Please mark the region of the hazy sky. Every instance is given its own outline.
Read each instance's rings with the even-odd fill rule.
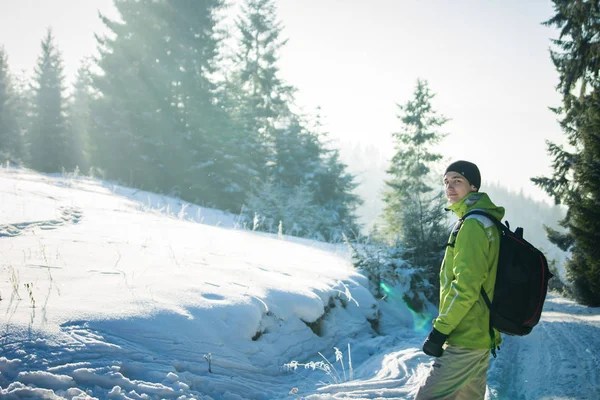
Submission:
[[[298,88],[297,101],[308,113],[320,105],[329,134],[344,141],[376,144],[386,155],[393,152],[391,133],[400,129],[396,104],[404,104],[411,96],[418,78],[427,79],[435,95],[434,108],[451,120],[444,129],[449,135],[437,150],[450,160],[467,159],[478,164],[484,181],[496,181],[515,190],[522,189],[536,198],[544,198],[542,192],[530,183],[529,177],[549,173],[550,158],[546,152],[545,140],[564,142],[555,116],[547,107],[560,105],[560,97],[554,89],[559,79],[549,56],[550,39],[557,37],[557,31],[539,24],[553,15],[552,2],[539,0],[422,0],[278,0],[277,4],[280,19],[285,27],[283,35],[290,40],[282,53],[280,65],[283,79]],[[0,44],[5,46],[13,72],[24,70],[30,75],[40,50],[40,42],[47,26],[52,26],[69,76],[73,75],[81,58],[95,51],[93,32],[102,32],[103,26],[97,17],[97,9],[111,16],[116,15],[111,0],[0,0]]]

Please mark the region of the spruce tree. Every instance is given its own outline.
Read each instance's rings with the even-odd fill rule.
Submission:
[[[218,22],[217,13],[226,6],[223,0],[205,0],[201,8],[196,1],[175,2],[170,8],[171,12],[169,21],[180,43],[180,63],[184,67],[177,69],[179,85],[178,96],[182,118],[188,126],[194,127],[191,138],[182,145],[196,149],[192,155],[192,162],[186,169],[184,186],[192,189],[190,197],[199,198],[206,202],[236,213],[240,211],[246,194],[245,189],[251,174],[242,161],[246,154],[240,143],[241,133],[232,122],[224,104],[222,93],[218,93],[220,87],[214,83],[213,77],[217,72],[217,62],[220,58],[221,37],[217,28]],[[212,188],[210,193],[206,193],[207,187]]]
[[[90,166],[89,163],[90,154],[89,143],[89,132],[92,121],[91,107],[91,103],[93,99],[92,76],[90,70],[90,65],[89,60],[83,60],[77,72],[70,104],[70,124],[72,131],[73,148],[79,149],[74,160],[75,164],[82,170],[87,172]]]
[[[112,21],[103,16],[103,22],[114,34],[100,39],[100,57],[98,63],[103,73],[94,77],[94,85],[100,95],[98,100],[93,102],[94,124],[91,129],[95,163],[105,169],[110,177],[123,180],[139,187],[176,194],[188,200],[214,206],[240,205],[241,201],[235,181],[230,178],[231,161],[227,156],[231,133],[227,124],[227,116],[214,95],[215,87],[210,78],[217,55],[218,41],[214,33],[217,21],[215,15],[223,6],[222,0],[190,1],[144,1],[124,0],[116,3],[122,22]]]
[[[171,103],[174,78],[168,72],[170,35],[163,33],[165,23],[157,8],[164,2],[132,1],[126,0],[114,2],[122,22],[113,21],[101,16],[103,22],[112,33],[110,37],[99,38],[100,57],[97,64],[103,72],[93,77],[94,88],[99,94],[98,99],[91,104],[95,122],[90,129],[93,152],[92,156],[93,164],[105,170],[107,177],[123,181],[128,184],[150,190],[166,190],[176,184],[172,181],[165,182],[164,167],[170,165],[166,158],[171,158],[173,152],[170,147],[176,147],[180,139],[181,132],[173,115],[175,106]],[[181,159],[185,159],[185,154],[180,154]]]
[[[30,163],[33,168],[43,172],[59,172],[63,169],[71,170],[75,166],[72,156],[75,151],[72,146],[67,118],[63,67],[61,54],[54,41],[52,30],[49,28],[41,44],[42,52],[38,59],[33,86],[32,113],[31,126],[28,137],[31,155]]]
[[[303,177],[309,160],[303,158],[302,150],[304,133],[298,118],[289,110],[293,100],[294,87],[288,85],[280,78],[278,65],[279,53],[286,41],[280,39],[282,28],[276,17],[276,8],[273,0],[248,0],[243,4],[241,13],[236,22],[237,36],[237,50],[233,58],[234,71],[228,79],[230,96],[235,96],[228,101],[230,113],[242,133],[241,144],[246,155],[243,162],[252,173],[253,179],[249,181],[249,193],[245,211],[247,220],[253,220],[256,213],[263,221],[261,229],[275,232],[281,220],[285,233],[306,236],[314,222],[307,222],[314,215],[302,213],[302,208],[308,209],[313,201],[313,194],[307,190],[303,194],[304,204],[297,204],[294,199],[299,187],[307,188]]]
[[[340,161],[339,149],[325,149],[324,153],[321,158],[321,166],[317,171],[315,175],[317,190],[315,190],[315,203],[318,205],[321,217],[317,230],[327,242],[340,242],[344,240],[344,236],[354,241],[358,240],[361,235],[356,210],[364,201],[354,192],[358,184],[355,180],[355,176],[347,172],[347,165]]]
[[[439,142],[445,136],[438,131],[448,120],[444,117],[438,115],[432,108],[431,101],[434,96],[430,91],[426,81],[418,80],[412,99],[403,106],[398,106],[402,113],[398,117],[402,123],[402,131],[393,134],[396,144],[396,152],[387,171],[391,178],[386,181],[386,190],[384,194],[383,235],[394,244],[400,242],[404,248],[403,257],[415,267],[424,268],[426,276],[433,284],[437,282],[436,276],[442,256],[442,247],[447,236],[446,218],[444,212],[444,192],[435,188],[435,180],[431,175],[431,169],[443,156],[430,151],[431,147]]]
[[[287,200],[293,213],[289,213],[282,218],[284,228],[288,227],[287,233],[328,242],[342,242],[344,234],[354,238],[359,234],[359,227],[356,221],[355,211],[361,200],[351,192],[356,188],[353,176],[346,172],[346,167],[339,159],[339,152],[335,149],[327,149],[318,127],[308,128],[308,123],[295,116],[286,128],[276,130],[274,149],[274,161],[269,175],[276,184],[281,196]],[[299,206],[305,210],[301,213],[296,210]],[[299,214],[305,215],[300,219]]]
[[[259,215],[261,223],[259,229],[277,233],[281,229],[282,233],[330,242],[342,242],[344,235],[354,238],[360,234],[355,211],[361,200],[352,192],[356,187],[354,176],[346,172],[346,166],[339,159],[339,151],[335,149],[327,149],[317,128],[307,129],[308,123],[293,115],[287,125],[275,130],[272,162],[269,166],[267,181],[261,181],[249,197],[246,213],[248,221]]]
[[[31,79],[25,71],[22,71],[21,74],[13,75],[13,83],[15,98],[15,115],[17,119],[21,134],[22,152],[22,160],[25,165],[30,165],[30,143],[28,139],[32,124],[32,118],[33,102],[35,93],[31,83]]]
[[[3,47],[0,47],[0,162],[7,160],[14,162],[22,161],[24,154],[24,150],[22,134],[18,118],[18,95],[15,91],[15,86],[9,71],[8,58]]]
[[[285,126],[272,129],[272,154],[266,172],[267,178],[255,181],[246,206],[246,219],[251,220],[257,213],[262,222],[260,229],[272,232],[278,232],[280,222],[284,233],[297,236],[308,237],[322,240],[323,236],[318,233],[320,217],[320,211],[315,202],[315,194],[318,189],[315,172],[320,165],[320,143],[309,134],[296,116],[292,116]]]
[[[322,235],[323,239],[329,242],[342,242],[345,236],[351,240],[359,240],[361,227],[357,221],[356,210],[364,201],[354,192],[359,184],[355,181],[356,177],[347,171],[347,165],[340,160],[340,151],[335,146],[333,142],[328,140],[328,134],[321,131],[322,127],[321,117],[318,112],[314,123],[308,132],[309,140],[313,142],[313,147],[319,149],[319,161],[314,170],[314,177],[310,180],[312,189],[315,193],[314,202],[318,207],[321,218],[317,231]]]
[[[579,302],[592,306],[600,306],[600,212],[598,206],[600,202],[600,137],[597,130],[600,125],[600,58],[598,38],[600,31],[600,7],[597,1],[573,0],[553,0],[556,15],[544,23],[561,29],[559,39],[554,40],[555,50],[551,50],[551,56],[559,75],[558,89],[563,95],[563,106],[553,109],[561,118],[560,123],[568,142],[568,148],[548,142],[548,150],[553,159],[553,174],[549,177],[538,177],[531,180],[554,198],[555,202],[568,207],[567,215],[560,223],[566,229],[567,233],[548,230],[550,240],[564,250],[570,250],[572,256],[566,265],[567,275],[573,286],[573,292]]]
[[[268,166],[274,163],[276,141],[279,134],[286,134],[288,126],[294,122],[291,116],[290,105],[293,101],[294,88],[280,79],[278,63],[280,50],[287,41],[280,38],[283,27],[276,17],[276,8],[273,0],[247,0],[242,7],[242,12],[236,22],[238,42],[237,51],[234,57],[235,70],[230,79],[230,92],[235,94],[234,107],[230,112],[243,134],[242,144],[247,155],[244,162],[257,178],[266,182],[269,173]]]
[[[283,233],[330,241],[341,241],[344,233],[355,234],[359,231],[354,213],[360,201],[352,192],[355,187],[352,176],[346,172],[346,166],[341,163],[337,151],[327,149],[318,128],[309,128],[306,118],[293,112],[295,88],[281,79],[278,64],[279,52],[287,42],[281,38],[283,26],[277,20],[275,3],[271,0],[246,0],[236,24],[239,39],[238,50],[233,61],[236,67],[229,79],[230,112],[243,134],[242,147],[246,156],[244,163],[252,173],[251,193],[247,201],[246,216],[248,221],[252,221],[256,213],[264,220],[259,229],[271,231],[282,229]]]

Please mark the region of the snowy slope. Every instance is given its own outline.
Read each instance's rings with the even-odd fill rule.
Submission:
[[[286,237],[281,238],[240,229],[234,216],[185,204],[179,200],[125,188],[97,180],[37,174],[27,170],[1,168],[0,179],[0,398],[94,399],[274,399],[411,398],[431,359],[418,350],[428,328],[400,301],[402,293],[391,293],[387,302],[378,304],[368,292],[366,279],[351,266],[344,248]],[[489,374],[490,398],[551,399],[600,399],[598,348],[600,341],[600,312],[554,297],[548,301],[541,326],[528,338],[508,338]],[[377,335],[371,323],[378,311],[382,314]]]

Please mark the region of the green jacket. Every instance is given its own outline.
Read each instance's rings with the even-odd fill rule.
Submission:
[[[492,343],[489,327],[489,310],[480,292],[482,285],[491,300],[493,299],[498,259],[500,240],[499,230],[490,219],[483,216],[473,215],[464,220],[458,234],[451,234],[440,271],[440,298],[439,315],[434,321],[434,328],[440,332],[449,335],[446,343],[467,348],[484,349],[499,345],[501,341],[500,333],[495,330],[495,343]],[[483,209],[501,221],[504,216],[504,208],[493,204],[486,193],[472,192],[446,210],[452,210],[460,220],[471,209]]]

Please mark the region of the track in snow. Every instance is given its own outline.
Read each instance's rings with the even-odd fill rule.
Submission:
[[[598,346],[600,331],[600,313],[598,308],[585,307],[559,297],[549,296],[545,304],[541,321],[531,334],[525,337],[504,337],[504,344],[498,354],[498,358],[493,360],[488,379],[492,399],[517,399],[521,400],[538,399],[600,399],[600,350]]]

